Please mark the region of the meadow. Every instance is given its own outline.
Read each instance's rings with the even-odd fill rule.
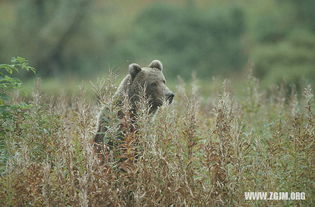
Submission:
[[[154,116],[148,115],[145,101],[141,102],[137,120],[137,133],[125,133],[125,141],[119,145],[120,152],[119,156],[126,160],[120,163],[111,151],[104,152],[105,160],[102,166],[93,150],[92,140],[96,131],[97,115],[103,106],[111,107],[113,94],[117,86],[116,76],[110,75],[91,84],[83,84],[78,92],[71,94],[61,93],[52,95],[45,93],[39,81],[31,92],[31,96],[24,97],[19,90],[11,91],[10,106],[16,106],[27,103],[24,107],[11,108],[10,115],[1,121],[1,165],[0,188],[0,206],[314,206],[314,152],[315,124],[313,92],[310,86],[304,88],[301,94],[295,92],[294,88],[288,91],[285,87],[275,87],[268,90],[260,88],[259,80],[250,75],[242,82],[241,90],[236,93],[232,82],[217,80],[210,81],[206,86],[197,79],[188,82],[180,79],[174,84],[176,96],[173,104],[162,106]],[[266,192],[305,192],[306,199],[302,201],[245,201],[244,193],[249,191]],[[117,130],[117,124],[114,120],[109,126],[108,137]],[[208,94],[200,94],[204,87],[211,89]],[[127,116],[124,121],[126,125],[130,124]],[[123,108],[128,115],[128,106]],[[92,90],[94,95],[88,93]]]
[[[39,206],[142,206],[314,206],[315,190],[314,160],[315,116],[314,92],[315,86],[315,0],[263,0],[259,1],[239,0],[154,0],[106,0],[36,0],[28,1],[0,0],[0,207]],[[97,116],[103,107],[110,109],[106,137],[116,138],[119,124],[132,129],[128,103],[123,108],[125,118],[117,121],[117,112],[113,110],[112,96],[123,77],[127,74],[128,65],[134,62],[142,66],[148,65],[153,59],[159,59],[165,67],[163,71],[169,88],[176,94],[173,104],[162,106],[154,116],[148,114],[148,107],[145,98],[141,101],[137,115],[136,132],[124,133],[124,140],[113,149],[101,151],[105,159],[101,163],[94,151],[92,142],[97,126]],[[246,200],[245,192],[303,192],[306,200],[283,200],[278,195],[278,200]]]

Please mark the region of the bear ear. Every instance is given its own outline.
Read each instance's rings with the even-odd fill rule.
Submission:
[[[163,66],[161,62],[162,61],[157,60],[153,60],[149,65],[150,68],[156,68],[162,71],[163,70]]]
[[[137,64],[135,63],[133,63],[129,65],[129,72],[133,80],[135,78],[137,74],[141,71],[141,67]]]

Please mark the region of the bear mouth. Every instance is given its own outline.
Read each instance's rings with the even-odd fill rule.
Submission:
[[[161,106],[166,102],[167,104],[171,104],[173,101],[174,96],[173,95],[171,96],[165,97],[165,99],[153,99],[153,98],[149,100],[150,107],[153,108],[157,108]]]
[[[153,101],[154,100],[150,101],[151,108],[152,107],[158,107],[163,105],[163,101],[161,100],[155,100]]]
[[[174,96],[168,96],[166,99],[169,104],[171,104],[173,101]]]

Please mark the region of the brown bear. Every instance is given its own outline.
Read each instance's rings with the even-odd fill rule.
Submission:
[[[131,108],[130,111],[134,116],[137,112],[137,104],[139,101],[140,97],[144,94],[148,104],[149,104],[149,113],[152,114],[156,112],[159,106],[161,106],[165,100],[171,103],[174,97],[174,93],[166,86],[166,82],[165,78],[163,74],[163,67],[162,63],[158,60],[153,60],[148,67],[141,67],[135,63],[129,65],[129,74],[123,79],[114,95],[115,105],[119,107],[119,106],[123,105],[124,100],[129,101],[129,104]],[[94,138],[94,142],[96,147],[96,151],[100,154],[101,148],[100,147],[104,140],[104,134],[107,130],[106,126],[110,120],[106,115],[109,109],[105,107],[100,114],[98,124],[98,129],[97,133]],[[125,115],[119,110],[117,110],[117,117],[121,120]],[[108,142],[109,145],[112,145],[112,142]],[[126,100],[125,96],[127,95],[127,100]],[[122,136],[119,138],[123,140]]]

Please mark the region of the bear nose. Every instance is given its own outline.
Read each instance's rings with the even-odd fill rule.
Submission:
[[[168,100],[169,104],[171,104],[175,95],[174,93],[170,92],[166,94],[166,99]]]

